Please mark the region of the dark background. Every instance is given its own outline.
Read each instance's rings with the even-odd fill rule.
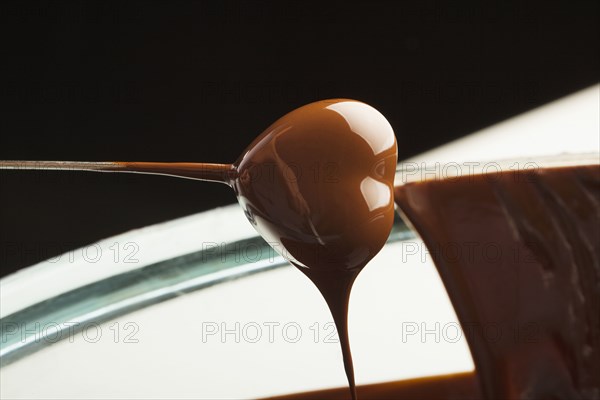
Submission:
[[[503,1],[475,3],[437,1],[284,2],[4,2],[0,5],[1,77],[0,159],[25,160],[100,160],[233,162],[254,137],[281,115],[310,101],[334,97],[356,98],[375,106],[389,119],[397,134],[401,160],[585,87],[599,81],[599,2],[595,1],[542,2],[510,5]],[[227,186],[161,177],[108,174],[0,171],[0,263],[3,274],[59,253],[124,231],[235,202],[234,194]]]

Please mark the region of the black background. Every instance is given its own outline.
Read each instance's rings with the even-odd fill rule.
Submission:
[[[597,82],[599,78],[598,1],[546,2],[508,5],[505,1],[473,3],[432,1],[296,2],[1,2],[0,13],[2,33],[0,159],[27,160],[99,160],[233,162],[254,137],[281,115],[308,102],[331,97],[355,98],[375,106],[389,119],[397,134],[401,160]],[[0,260],[3,274],[59,253],[124,231],[235,202],[233,191],[223,185],[160,177],[108,174],[0,171]]]

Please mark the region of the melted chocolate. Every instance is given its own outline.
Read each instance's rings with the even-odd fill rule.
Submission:
[[[356,398],[352,360],[348,337],[347,321],[348,301],[352,285],[359,272],[382,249],[392,227],[394,217],[393,184],[397,159],[396,141],[391,126],[379,112],[366,104],[350,100],[328,100],[310,104],[291,112],[274,123],[261,134],[234,165],[237,175],[232,184],[247,217],[257,230],[272,246],[310,279],[318,288],[329,306],[339,334],[345,368],[353,398]]]
[[[396,202],[408,220],[417,230],[428,247],[461,323],[472,353],[486,399],[599,399],[600,393],[600,166],[592,165],[470,176],[405,184],[395,189]]]
[[[414,400],[418,399],[437,400],[476,400],[481,398],[475,373],[456,374],[415,379],[358,386],[356,391],[362,400]],[[337,388],[318,391],[282,396],[270,398],[274,400],[342,400],[347,398],[346,388]]]

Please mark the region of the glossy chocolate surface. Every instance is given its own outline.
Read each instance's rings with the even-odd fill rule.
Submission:
[[[409,183],[395,188],[396,203],[421,236],[431,254],[459,318],[472,353],[485,399],[600,399],[600,166],[589,165],[467,176],[451,179]]]
[[[322,293],[331,311],[339,333],[347,376],[354,396],[354,376],[347,329],[348,300],[353,282],[360,271],[382,248],[389,235],[394,219],[393,184],[397,159],[396,141],[392,128],[384,117],[372,107],[358,101],[338,99],[316,102],[295,110],[276,121],[253,142],[234,165],[237,175],[232,184],[247,218],[261,235],[280,253],[308,277]]]

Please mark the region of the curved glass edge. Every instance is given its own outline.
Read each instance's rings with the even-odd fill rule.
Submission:
[[[224,244],[225,248],[222,252],[216,252],[210,249],[200,251],[163,261],[101,280],[53,297],[0,319],[0,367],[6,366],[24,357],[52,344],[70,337],[89,326],[103,323],[115,318],[191,292],[250,275],[290,265],[283,257],[276,253],[261,237],[260,236]],[[396,213],[394,224],[387,243],[415,238],[414,234]],[[239,249],[253,248],[259,256],[251,262],[240,256],[232,257],[223,257],[223,253],[239,255]]]
[[[396,186],[403,185],[409,183],[450,178],[456,178],[462,176],[478,175],[494,173],[510,173],[527,170],[536,170],[542,168],[551,168],[600,164],[600,153],[596,152],[588,153],[565,153],[556,155],[513,158],[485,161],[467,161],[436,163],[432,164],[424,162],[405,161],[398,163],[394,182]]]

